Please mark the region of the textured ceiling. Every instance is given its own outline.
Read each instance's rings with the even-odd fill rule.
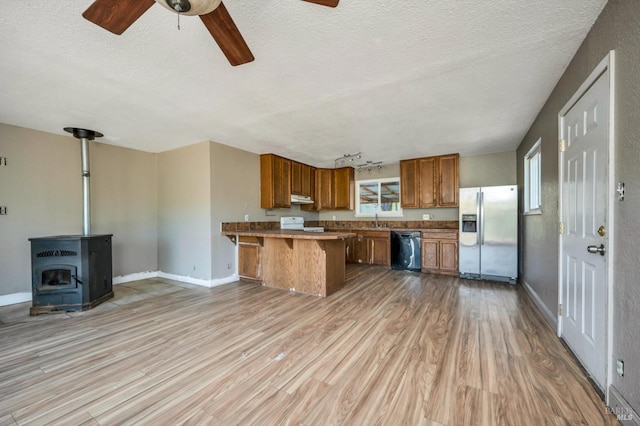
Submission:
[[[176,15],[156,4],[119,37],[81,18],[91,0],[22,0],[4,8],[0,17],[0,122],[60,134],[65,126],[92,128],[105,134],[103,142],[155,153],[208,140],[259,153],[273,152],[317,166],[332,166],[335,158],[361,150],[365,159],[389,163],[404,158],[458,152],[464,155],[515,150],[607,0],[416,0],[394,1],[342,0],[336,9],[296,0],[225,0],[225,4],[256,58],[254,62],[232,68],[197,17],[181,17],[181,30],[176,29]]]

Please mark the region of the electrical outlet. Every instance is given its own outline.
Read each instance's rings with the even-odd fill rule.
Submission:
[[[230,263],[228,263],[227,266],[227,267],[230,271],[232,264]]]
[[[193,271],[196,271],[196,266],[195,263],[192,267]]]
[[[0,215],[7,215],[7,207],[5,206],[0,206]]]
[[[617,373],[620,377],[624,376],[624,361],[618,358],[616,366],[617,368]]]
[[[6,158],[7,157],[0,157],[0,166],[5,166],[7,165]]]
[[[247,222],[249,221],[249,216],[250,215],[246,214],[244,216],[244,221]]]
[[[429,214],[423,214],[422,216],[422,220],[425,221],[431,220],[431,215]]]

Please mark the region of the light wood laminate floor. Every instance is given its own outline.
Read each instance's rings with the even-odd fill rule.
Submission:
[[[209,290],[157,278],[115,286],[115,298],[87,312],[28,317],[29,303],[0,308],[0,425],[27,424],[190,424],[421,425],[491,424],[520,425],[565,424],[616,424],[578,366],[519,287],[371,267],[348,266],[346,287],[325,299],[238,282]]]

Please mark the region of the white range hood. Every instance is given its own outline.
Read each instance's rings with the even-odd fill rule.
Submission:
[[[291,198],[291,204],[313,204],[314,202],[311,198],[310,196],[293,195],[292,193]]]

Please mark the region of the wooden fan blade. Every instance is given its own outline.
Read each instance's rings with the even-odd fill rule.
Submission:
[[[231,65],[236,66],[253,61],[254,57],[232,19],[223,3],[221,3],[213,12],[199,16],[220,48],[227,58]]]
[[[83,14],[84,18],[105,29],[115,34],[120,35],[151,7],[156,2],[153,0],[96,0]]]
[[[331,7],[335,7],[338,5],[339,1],[340,0],[302,0],[309,2],[325,6]]]

